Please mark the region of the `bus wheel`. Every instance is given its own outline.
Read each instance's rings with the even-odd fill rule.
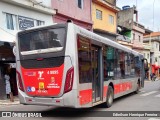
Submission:
[[[113,89],[110,85],[108,88],[108,89],[106,101],[105,105],[107,108],[111,107],[113,103],[114,95]]]
[[[137,95],[140,91],[140,82],[138,80],[137,87],[137,88],[135,92]]]

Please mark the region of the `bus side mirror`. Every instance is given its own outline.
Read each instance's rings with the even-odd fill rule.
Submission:
[[[15,57],[16,55],[16,46],[13,47],[13,53]]]

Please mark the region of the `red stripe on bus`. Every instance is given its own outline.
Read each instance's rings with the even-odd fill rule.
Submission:
[[[84,105],[89,103],[92,102],[92,89],[86,89],[88,90],[83,90],[79,91],[79,99],[80,105]]]
[[[114,94],[117,94],[122,92],[127,91],[131,89],[132,89],[132,82],[123,82],[125,83],[115,84],[114,87]]]
[[[104,86],[103,93],[103,94],[104,99],[107,95],[108,86]]]

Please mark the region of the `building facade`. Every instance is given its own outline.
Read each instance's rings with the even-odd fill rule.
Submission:
[[[117,13],[119,9],[116,6],[116,0],[92,0],[92,19],[94,24],[93,25],[93,31],[98,34],[104,37],[106,37],[110,39],[115,41],[116,40],[117,32]]]
[[[130,38],[123,35],[120,35],[120,33],[117,37],[117,42],[131,49],[132,49],[133,45],[131,42]]]
[[[130,41],[132,45],[132,49],[137,51],[141,53],[143,53],[143,35],[145,32],[145,27],[139,23],[138,22],[138,11],[137,11],[135,6],[131,7],[127,6],[124,6],[123,9],[118,12],[118,26],[121,30],[120,34],[126,36],[130,38]]]
[[[151,72],[156,74],[157,78],[158,77],[160,76],[160,32],[152,32],[151,34],[147,35],[144,36],[144,43],[149,44],[151,46],[150,53],[150,66]]]
[[[13,43],[15,39],[15,34],[17,30],[24,30],[28,28],[37,26],[42,25],[53,24],[53,21],[52,16],[56,14],[56,11],[50,8],[51,6],[51,0],[46,0],[48,1],[42,0],[1,0],[0,3],[0,32],[0,81],[0,99],[4,99],[6,98],[5,91],[5,87],[4,74],[8,71],[10,76],[10,80],[11,88],[13,95],[17,95],[17,89],[15,63],[15,58],[12,51],[13,47]]]
[[[150,54],[151,50],[151,45],[148,43],[143,43],[143,49],[144,47],[143,52],[144,58],[148,60],[146,61],[149,63],[145,63],[145,75],[146,79],[150,79],[151,69],[150,59],[152,58],[150,56],[151,52]]]
[[[71,20],[73,23],[78,25],[88,30],[92,31],[92,23],[93,25],[91,14],[91,0],[68,0],[70,1],[64,0],[52,0],[52,8],[56,10],[56,14],[57,15],[53,16],[53,21],[57,23],[65,23],[69,20]]]

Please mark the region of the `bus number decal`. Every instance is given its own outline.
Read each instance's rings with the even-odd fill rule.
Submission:
[[[47,74],[59,74],[59,71],[57,70],[50,70],[52,71],[48,71]]]

